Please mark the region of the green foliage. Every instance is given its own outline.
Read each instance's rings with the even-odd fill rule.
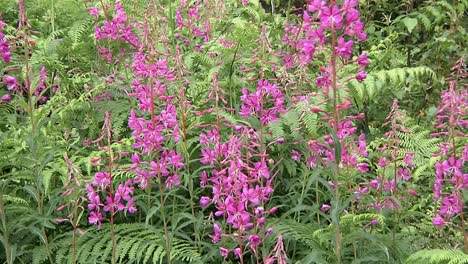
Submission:
[[[429,94],[432,93],[434,85],[438,83],[436,74],[431,68],[423,66],[408,68],[394,68],[390,70],[383,70],[375,72],[370,72],[366,80],[360,83],[355,80],[351,81],[348,85],[350,89],[349,92],[358,110],[367,114],[367,119],[370,124],[376,121],[380,123],[384,121],[388,111],[391,107],[392,101],[388,98],[394,98],[398,99],[400,106],[405,109],[410,113],[418,114],[430,103]]]
[[[184,110],[176,106],[179,115],[185,115],[179,127],[188,136],[175,146],[184,156],[185,168],[180,174],[182,186],[165,194],[171,240],[171,257],[174,263],[222,263],[218,247],[238,247],[233,244],[211,244],[213,216],[199,206],[197,200],[208,191],[198,187],[201,172],[208,167],[200,165],[200,132],[220,119],[222,131],[234,131],[233,126],[247,125],[257,131],[261,123],[253,118],[247,120],[237,115],[242,87],[252,90],[258,79],[270,79],[283,89],[286,98],[287,112],[261,130],[265,138],[262,146],[267,154],[275,191],[269,204],[278,207],[278,212],[267,221],[275,231],[258,253],[265,258],[272,254],[270,244],[276,234],[283,234],[290,263],[337,263],[334,254],[334,224],[339,223],[343,236],[343,263],[468,263],[466,255],[459,250],[436,249],[460,244],[461,232],[451,227],[436,231],[430,219],[437,210],[432,195],[435,163],[440,141],[430,136],[441,89],[447,89],[445,79],[455,61],[467,52],[467,1],[374,0],[360,1],[361,18],[367,29],[368,40],[355,48],[353,55],[368,50],[370,61],[367,80],[359,82],[343,67],[338,77],[348,80],[340,84],[339,100],[349,94],[352,100],[351,114],[364,113],[364,118],[355,120],[359,133],[367,133],[369,156],[358,161],[375,164],[382,153],[378,148],[388,143],[383,124],[395,98],[406,116],[402,122],[409,131],[399,133],[398,165],[407,152],[414,152],[415,169],[411,169],[412,181],[403,184],[417,191],[418,196],[401,202],[407,203],[407,210],[398,212],[398,224],[394,212],[373,213],[369,204],[357,204],[354,186],[368,187],[366,181],[377,178],[374,167],[367,173],[357,175],[348,171],[339,176],[347,193],[333,202],[331,183],[333,166],[318,168],[304,164],[306,159],[324,153],[313,153],[308,144],[315,141],[323,143],[322,135],[329,133],[329,124],[324,120],[325,98],[310,95],[318,89],[313,83],[327,56],[324,51],[310,66],[285,69],[280,52],[294,52],[282,42],[286,23],[296,24],[298,18],[305,1],[251,1],[245,6],[238,0],[220,1],[216,0],[188,1],[189,7],[198,1],[204,8],[200,24],[210,22],[211,39],[205,42],[188,34],[189,28],[177,29],[174,20],[179,1],[121,0],[130,21],[146,22],[157,29],[157,52],[173,54],[179,48],[181,65],[175,56],[169,58],[170,68],[176,66],[177,79],[170,83],[174,88],[183,89],[189,106]],[[73,229],[69,220],[59,223],[57,219],[67,219],[71,212],[57,207],[76,199],[85,204],[85,192],[80,189],[77,197],[62,196],[68,185],[71,163],[75,166],[79,189],[83,188],[98,168],[91,164],[94,158],[103,156],[105,152],[89,146],[89,142],[100,136],[105,111],[111,112],[113,142],[111,146],[119,156],[113,176],[117,184],[133,178],[135,173],[129,170],[133,141],[128,125],[128,114],[137,104],[127,96],[132,92],[129,54],[122,55],[120,64],[99,58],[93,29],[103,21],[92,17],[86,9],[92,6],[111,5],[116,1],[38,0],[26,1],[26,13],[30,26],[31,54],[25,54],[21,37],[16,38],[18,21],[18,1],[0,0],[0,18],[6,22],[5,31],[8,39],[15,43],[11,64],[0,64],[0,82],[4,75],[15,75],[23,84],[28,70],[33,84],[38,84],[40,67],[46,66],[48,79],[47,86],[58,85],[58,93],[46,92],[48,102],[19,93],[9,102],[0,102],[0,242],[0,262],[17,263],[73,263]],[[134,190],[138,213],[116,215],[115,235],[117,263],[167,263],[158,187],[156,182],[148,192]],[[88,228],[86,206],[78,217],[76,248],[78,263],[111,263],[112,236],[108,222],[99,230]],[[323,203],[350,208],[345,215],[334,208],[326,213],[319,210]],[[111,41],[99,44],[116,52],[128,50],[120,43]],[[224,109],[212,110],[218,97],[225,98]],[[290,159],[292,150],[302,153],[301,162]],[[246,263],[254,263],[254,256],[246,252]],[[221,45],[220,39],[232,42],[232,48]],[[336,142],[334,154],[338,159],[341,146]],[[225,263],[237,263],[231,252]],[[0,96],[10,92],[0,83]],[[462,149],[467,139],[457,139]],[[212,94],[219,87],[219,94]]]
[[[163,236],[163,231],[143,224],[136,223],[134,224],[118,224],[114,226],[115,237],[117,246],[116,253],[118,263],[165,263],[165,252]],[[107,263],[111,261],[111,255],[112,247],[110,227],[107,223],[100,230],[90,229],[78,238],[77,243],[77,255],[78,263]],[[172,242],[171,257],[177,263],[201,263],[200,256],[194,246],[187,242],[178,238],[174,238]],[[73,263],[72,242],[70,235],[65,238],[56,242],[56,263]]]
[[[468,255],[459,250],[447,249],[426,249],[417,252],[413,254],[407,259],[406,263],[413,263],[417,264],[421,263],[440,264],[464,264],[468,263]]]

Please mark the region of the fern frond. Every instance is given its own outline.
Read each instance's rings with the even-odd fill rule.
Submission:
[[[379,214],[367,213],[362,214],[354,215],[356,214],[350,214],[344,215],[340,217],[340,226],[345,227],[360,225],[365,224],[369,224],[373,219],[378,220],[380,224],[383,224],[385,220],[384,216]]]
[[[305,224],[292,220],[282,220],[276,225],[275,229],[280,233],[287,238],[295,240],[301,242],[305,244],[311,248],[317,248],[321,246],[321,243],[324,237],[323,232],[316,232],[323,229],[318,229],[316,225],[310,224]]]
[[[424,264],[428,263],[435,264],[468,264],[468,255],[463,253],[461,250],[445,249],[428,249],[422,250],[417,252],[413,254],[407,259],[406,263],[410,264],[420,264],[418,263]]]
[[[162,231],[153,227],[142,224],[136,223],[134,224],[118,224],[114,226],[114,234],[116,242],[116,258],[119,263],[162,263],[165,256],[165,244]],[[101,230],[97,230],[91,229],[79,238],[77,242],[77,251],[78,263],[111,263],[112,242],[110,226],[107,224],[102,226]],[[200,262],[200,255],[192,245],[186,241],[178,238],[173,238],[171,250],[171,258],[186,263]],[[59,247],[56,256],[57,263],[66,263],[71,261],[70,239],[66,238],[62,243],[58,243]],[[40,259],[41,255],[36,257]]]

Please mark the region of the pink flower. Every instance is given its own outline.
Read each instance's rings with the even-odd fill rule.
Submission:
[[[330,28],[333,26],[337,29],[341,29],[342,27],[342,23],[341,25],[342,19],[342,15],[337,5],[334,5],[331,9],[327,7],[323,7],[322,10],[321,17],[320,15],[321,26],[326,29],[326,28]]]
[[[406,181],[410,180],[410,171],[406,168],[400,168],[397,173],[398,177],[401,179],[402,179]]]
[[[208,197],[204,196],[200,198],[200,206],[203,208],[205,208],[211,201],[212,200]]]
[[[133,183],[135,183],[139,184],[140,189],[145,189],[147,186],[150,176],[149,172],[146,170],[136,170],[136,176],[133,180]]]
[[[307,6],[307,10],[310,12],[315,12],[320,11],[326,7],[327,5],[326,1],[322,0],[314,0],[310,1],[307,2],[312,3]]]
[[[230,252],[228,249],[221,247],[220,248],[220,254],[223,258],[224,256],[224,259],[228,259],[227,258]]]
[[[106,198],[106,203],[104,206],[104,211],[109,211],[114,210],[114,211],[114,215],[116,212],[115,210],[120,211],[124,210],[125,209],[125,205],[124,205],[119,201],[122,200],[118,197],[112,198],[112,196],[108,195]]]
[[[260,178],[270,179],[270,175],[266,162],[264,161],[260,161],[262,162],[258,162],[254,163],[254,167],[255,171],[253,173],[252,171],[252,176],[254,176],[258,178],[260,181]]]
[[[5,38],[5,36],[1,31],[3,31],[4,23],[0,19],[0,55],[5,63],[9,63],[11,59],[11,53],[9,45],[9,41]]]
[[[201,163],[204,164],[209,164],[213,167],[216,160],[216,152],[212,150],[208,149],[202,149],[201,154],[202,154],[202,158],[200,160]]]
[[[462,175],[461,170],[463,163],[462,159],[456,160],[452,155],[449,159],[442,162],[442,168],[443,172],[447,175],[451,175],[460,176]]]
[[[7,90],[12,91],[16,89],[18,84],[18,81],[15,77],[11,76],[4,76],[3,81],[4,85],[5,83],[7,87]]]
[[[132,184],[131,180],[129,180],[124,184],[119,184],[118,188],[117,188],[115,196],[119,198],[119,199],[122,198],[126,201],[130,201],[132,199],[131,197],[132,193],[133,195],[134,189],[131,185]]]
[[[464,162],[468,162],[468,144],[466,144],[462,152],[462,159]]]
[[[368,56],[367,52],[363,52],[362,54],[358,56],[357,60],[356,60],[359,65],[366,66],[369,64],[369,59],[368,61],[367,54]]]
[[[338,54],[342,57],[346,59],[350,57],[351,57],[352,54],[353,40],[345,41],[346,40],[342,37],[341,36],[338,40],[338,43],[336,48],[335,49]],[[365,76],[364,77],[365,79]]]
[[[99,210],[99,209],[102,205],[99,196],[91,185],[87,184],[86,186],[87,196],[89,200],[88,207],[89,210]]]
[[[100,186],[103,188],[104,188],[110,185],[111,180],[110,176],[108,172],[97,172],[94,177],[93,185],[96,186]]]
[[[438,228],[442,228],[445,224],[445,222],[443,218],[439,216],[435,216],[437,217],[434,217],[432,222],[434,226],[435,225]]]
[[[182,14],[180,8],[177,8],[176,11],[176,24],[177,28],[182,29],[184,25],[183,20]]]
[[[96,18],[100,17],[99,16],[99,11],[97,7],[91,7],[87,8],[87,9],[91,16],[95,17]]]
[[[322,205],[320,210],[323,212],[324,212],[328,211],[331,207],[331,206],[327,204],[324,204]]]
[[[367,73],[364,71],[359,71],[356,75],[356,80],[357,78],[358,82],[363,82],[367,77]]]
[[[365,173],[369,171],[369,166],[365,163],[361,163],[357,164],[358,171],[362,173]]]
[[[214,224],[213,229],[214,227],[214,234],[212,238],[212,242],[215,244],[218,243],[221,237],[221,233],[220,228],[218,224]]]
[[[130,213],[132,214],[136,212],[137,210],[135,206],[134,201],[135,200],[132,199],[128,200],[128,201],[126,205],[126,210]]]
[[[298,151],[294,150],[292,150],[291,159],[296,161],[300,161],[301,159],[301,155]]]
[[[386,157],[382,157],[379,159],[378,166],[379,166],[383,168],[389,165],[389,163]]]
[[[7,94],[6,94],[2,96],[0,100],[2,102],[7,102],[11,100],[11,95]]]
[[[408,154],[407,152],[403,161],[408,167],[412,167],[414,166],[413,159],[415,153],[409,152]]]
[[[236,257],[236,258],[240,258],[241,256],[241,249],[239,248],[235,248],[233,251],[233,252]]]
[[[173,174],[173,175],[167,178],[166,181],[166,188],[171,190],[172,186],[176,186],[180,185],[179,175],[177,174]]]
[[[442,198],[442,205],[439,209],[439,211],[440,215],[449,217],[450,218],[461,212],[463,205],[458,197],[454,195],[450,195],[450,196]]]
[[[257,235],[250,235],[248,239],[250,244],[250,247],[255,251],[257,246],[261,243],[261,240],[259,236]]]
[[[101,212],[93,211],[92,210],[88,219],[90,224],[97,224],[99,229],[100,228],[101,228],[102,215]]]
[[[359,137],[359,141],[358,142],[359,148],[358,150],[360,155],[361,155],[367,158],[368,154],[366,150],[367,146],[366,145],[365,134],[362,133]]]
[[[378,189],[380,188],[380,184],[378,180],[371,180],[369,183],[372,188],[377,190]]]

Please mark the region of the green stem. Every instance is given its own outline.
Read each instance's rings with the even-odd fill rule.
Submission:
[[[0,211],[2,224],[3,230],[3,243],[5,251],[6,257],[6,263],[9,264],[13,264],[13,260],[11,254],[10,246],[9,241],[9,236],[8,229],[6,221],[6,217],[5,213],[3,197],[3,191],[0,191]]]
[[[106,111],[106,121],[107,137],[108,159],[108,170],[110,181],[110,194],[112,198],[113,199],[114,199],[114,195],[113,184],[112,180],[113,162],[114,159],[113,154],[111,147],[111,132],[112,130],[110,118],[110,113]],[[115,211],[114,206],[111,206],[110,211],[111,214],[110,217],[111,236],[112,242],[112,263],[115,264],[116,262],[116,243],[115,238],[114,221],[114,217]]]
[[[161,215],[162,215],[164,231],[165,241],[165,248],[167,260],[167,263],[170,264],[172,263],[171,256],[171,243],[169,235],[167,217],[164,205],[164,196],[163,181],[161,175],[158,175],[159,182],[160,200]]]
[[[331,32],[331,78],[331,82],[333,93],[333,104],[334,114],[333,112],[334,129],[337,130],[339,122],[339,110],[337,106],[338,104],[337,77],[336,66],[337,60],[337,56],[335,48],[337,41],[336,33],[334,25],[332,23]],[[336,207],[337,211],[337,220],[335,224],[335,250],[336,260],[338,264],[342,264],[341,257],[341,235],[339,215],[340,213]],[[333,174],[334,178],[335,187],[334,196],[335,202],[335,206],[338,206],[340,198],[340,191],[338,182],[339,170],[339,164],[337,159],[336,169]],[[335,4],[335,0],[332,0],[329,7],[333,7]]]

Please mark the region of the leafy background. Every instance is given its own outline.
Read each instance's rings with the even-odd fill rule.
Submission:
[[[58,81],[59,91],[40,107],[28,112],[26,98],[16,98],[10,102],[0,104],[0,188],[1,240],[5,250],[0,250],[0,260],[9,263],[72,263],[70,248],[73,240],[73,227],[68,223],[58,223],[56,219],[65,218],[68,212],[55,210],[68,201],[60,195],[70,174],[83,180],[91,179],[95,169],[90,166],[91,158],[101,154],[94,148],[85,146],[83,142],[99,137],[105,111],[112,111],[113,135],[122,142],[112,147],[117,151],[129,151],[132,147],[127,121],[129,111],[135,105],[121,88],[129,85],[129,80],[118,78],[110,84],[104,81],[111,74],[125,71],[118,66],[105,63],[97,54],[97,44],[94,38],[95,21],[86,10],[94,2],[70,0],[26,0],[27,17],[34,32],[29,37],[36,42],[30,60],[32,71],[38,73],[43,65]],[[467,256],[457,249],[461,240],[461,232],[455,228],[435,229],[430,221],[436,209],[432,195],[435,159],[439,141],[430,137],[441,90],[446,88],[450,69],[461,56],[467,53],[468,1],[362,0],[359,5],[369,39],[357,49],[369,51],[371,63],[365,82],[351,82],[349,89],[353,102],[353,112],[366,114],[364,120],[358,124],[360,130],[368,133],[370,158],[378,157],[377,147],[385,141],[383,124],[394,99],[398,99],[405,116],[403,122],[412,133],[399,133],[401,150],[416,152],[413,187],[419,196],[402,215],[403,226],[396,235],[398,243],[391,237],[394,223],[391,215],[366,213],[349,214],[340,218],[344,231],[344,263],[468,263]],[[280,47],[285,21],[297,19],[303,1],[252,1],[244,7],[238,1],[229,0],[224,3],[226,20],[213,20],[213,35],[239,41],[233,50],[213,42],[201,52],[196,52],[190,47],[183,50],[183,61],[190,74],[190,87],[186,94],[195,109],[203,109],[216,72],[221,87],[225,87],[230,107],[238,108],[242,87],[250,85],[246,80],[257,73],[242,73],[240,66],[249,65],[253,50],[259,46],[262,24],[268,28],[268,36],[274,49]],[[287,158],[296,146],[286,144],[273,148],[272,159],[281,160],[277,169],[281,178],[270,203],[281,205],[279,212],[269,223],[276,233],[266,243],[269,249],[275,244],[277,235],[282,234],[290,263],[334,263],[331,231],[320,210],[320,203],[329,200],[328,189],[321,187],[324,181],[319,170],[311,171]],[[199,126],[213,117],[189,115],[187,121],[189,128],[189,140],[184,150],[195,167],[184,178],[183,187],[174,193],[181,201],[168,210],[175,212],[171,221],[173,259],[181,263],[219,263],[223,261],[208,235],[213,231],[208,216],[199,206],[194,215],[185,205],[192,199],[188,196],[189,180],[198,181],[200,171],[197,167]],[[117,257],[119,263],[163,263],[165,257],[160,218],[157,208],[148,208],[140,201],[136,215],[119,215],[116,220]],[[321,134],[317,115],[309,111],[311,102],[302,102],[290,108],[282,118],[268,127],[270,141],[281,138],[291,142]],[[80,231],[76,242],[78,263],[109,263],[111,250],[110,235],[106,224],[100,230],[88,225],[85,211],[74,216]],[[18,2],[9,0],[0,0],[0,15],[6,26],[7,38],[13,38],[18,22]],[[149,0],[124,0],[123,5],[131,17],[138,19]],[[158,1],[163,8],[160,12],[170,20],[174,17],[176,1]],[[20,53],[9,65],[0,64],[1,74],[8,74],[8,67],[25,68],[24,60]],[[115,175],[118,182],[123,182],[132,177],[130,172],[122,170]],[[268,64],[258,61],[253,67],[273,76]],[[222,116],[233,124],[243,122],[239,117],[223,111]],[[301,87],[307,87],[307,82],[290,73],[288,77]],[[379,219],[381,225],[372,228],[367,224],[373,219]],[[266,60],[279,63],[277,58],[267,54]],[[112,100],[98,100],[104,94],[109,94]],[[121,160],[122,168],[130,164],[128,158]],[[202,190],[195,190],[196,198],[202,196]],[[0,96],[6,93],[6,89],[0,89]],[[236,263],[234,257],[226,263]]]

